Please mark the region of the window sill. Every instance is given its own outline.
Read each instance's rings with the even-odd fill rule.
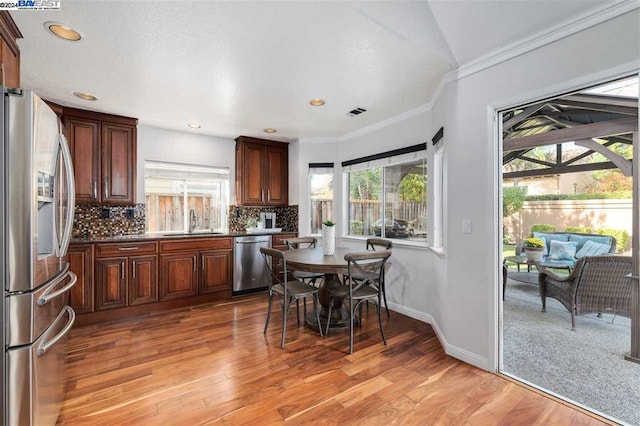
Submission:
[[[410,247],[422,250],[429,250],[433,251],[433,248],[429,247],[426,242],[422,241],[416,241],[397,239],[389,238],[389,240],[393,242],[394,247]],[[362,236],[342,236],[341,239],[349,241],[361,241],[364,243],[368,238],[375,238],[370,236],[368,237]],[[381,237],[374,237],[379,238]]]

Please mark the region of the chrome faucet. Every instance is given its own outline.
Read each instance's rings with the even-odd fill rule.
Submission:
[[[189,227],[188,232],[191,233],[196,229],[197,225],[197,218],[196,213],[194,209],[190,209],[189,216]]]

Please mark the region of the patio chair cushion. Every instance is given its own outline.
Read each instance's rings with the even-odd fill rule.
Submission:
[[[590,241],[595,243],[604,244],[608,245],[607,251],[601,254],[607,253],[609,251],[612,241],[610,236],[603,235],[603,236],[586,235],[570,234],[569,233],[569,237],[568,241],[578,242],[577,251],[580,251],[586,242]]]
[[[610,244],[603,244],[589,240],[585,242],[583,246],[578,251],[575,256],[577,259],[587,256],[592,256],[603,255],[608,253],[610,249]]]
[[[543,255],[545,256],[549,255],[549,249],[551,241],[558,241],[565,242],[569,241],[569,234],[541,233],[543,232],[533,232],[533,237],[542,239],[545,243],[544,251]]]
[[[575,258],[577,247],[577,242],[564,242],[552,240],[550,243],[549,259],[554,260],[558,260],[575,261],[576,257]]]

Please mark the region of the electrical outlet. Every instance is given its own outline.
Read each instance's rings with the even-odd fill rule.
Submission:
[[[133,219],[135,214],[134,209],[126,209],[126,215],[127,219]]]
[[[462,222],[462,233],[467,234],[471,234],[472,232],[472,223],[471,219],[463,219]]]
[[[101,211],[100,217],[103,219],[108,219],[111,217],[111,213],[110,209],[106,208],[103,208]]]

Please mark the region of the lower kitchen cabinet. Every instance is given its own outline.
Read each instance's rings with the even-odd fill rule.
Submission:
[[[127,284],[127,258],[108,258],[104,259],[98,259],[95,261],[96,281],[96,310],[110,309],[124,307],[127,305],[127,294],[126,290]]]
[[[129,306],[155,302],[158,300],[158,293],[157,289],[158,285],[157,275],[158,265],[158,255],[150,255],[148,256],[134,256],[129,258],[130,269],[131,271],[130,280],[128,286]]]
[[[218,291],[231,290],[231,286],[233,278],[232,273],[232,251],[228,250],[213,251],[201,252],[201,275],[199,293],[209,293]]]
[[[157,293],[158,281],[157,277],[158,269],[157,242],[141,242],[139,243],[114,243],[96,244],[95,251],[96,255],[95,266],[95,286],[96,290],[95,303],[95,311],[118,308],[155,302],[158,300]]]
[[[70,291],[70,304],[76,313],[89,313],[94,311],[94,248],[93,244],[83,244],[81,245],[71,245],[68,251],[68,258],[70,266],[70,270],[77,276],[77,281]]]
[[[196,295],[198,290],[197,252],[190,252],[177,254],[164,254],[160,255],[160,300],[167,300]]]

